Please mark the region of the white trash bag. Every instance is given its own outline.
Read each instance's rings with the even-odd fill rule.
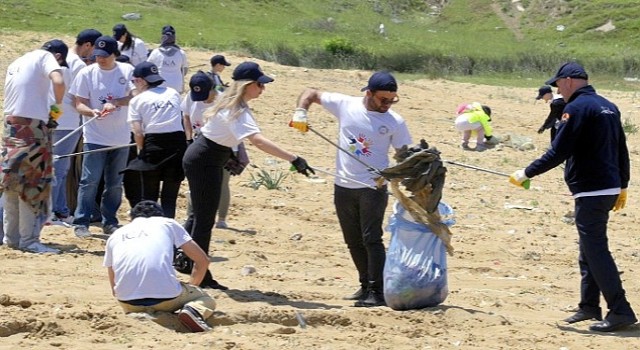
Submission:
[[[394,211],[389,220],[387,231],[391,232],[391,238],[387,254],[383,273],[384,281],[384,296],[387,306],[395,310],[401,310],[416,309],[435,306],[443,302],[448,294],[447,271],[447,252],[444,244],[426,225],[416,222],[397,201],[394,205]],[[443,223],[449,226],[455,224],[453,209],[441,200],[438,207]]]

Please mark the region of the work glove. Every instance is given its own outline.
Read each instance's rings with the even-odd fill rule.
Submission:
[[[545,127],[543,126],[541,127],[537,130],[538,135],[539,134],[541,134],[545,131]]]
[[[292,161],[291,162],[292,165],[291,170],[295,170],[299,173],[303,174],[308,177],[310,177],[309,172],[315,175],[315,171],[311,168],[303,158],[298,156]]]
[[[291,122],[290,120],[289,126],[294,128],[304,133],[308,132],[307,110],[303,108],[296,108],[296,109],[293,116]]]
[[[621,191],[614,205],[613,211],[624,209],[627,199],[627,189],[625,188],[626,189],[621,189]]]
[[[509,182],[517,186],[521,187],[525,189],[529,189],[530,187],[530,180],[526,175],[524,169],[522,169],[515,171],[509,178]]]
[[[490,135],[489,136],[485,136],[486,142],[486,144],[491,145],[497,145],[499,142],[498,138]]]
[[[55,121],[57,121],[62,114],[63,112],[61,106],[58,104],[53,104],[50,106],[49,117]]]

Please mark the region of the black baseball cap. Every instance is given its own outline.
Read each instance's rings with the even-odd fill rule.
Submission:
[[[113,37],[107,36],[101,36],[95,41],[93,55],[102,57],[106,57],[112,55],[120,56],[119,53],[117,41]]]
[[[538,95],[535,100],[539,100],[543,98],[543,96],[549,93],[552,93],[552,89],[551,86],[545,85],[538,89]]]
[[[237,66],[234,70],[232,77],[233,80],[251,80],[259,82],[264,84],[269,83],[274,81],[274,79],[265,75],[264,74],[257,63],[249,61],[246,61]]]
[[[113,35],[114,39],[119,40],[126,32],[127,34],[127,29],[125,25],[123,24],[116,24],[113,28]]]
[[[102,36],[102,33],[95,29],[85,29],[78,34],[76,38],[76,45],[80,45],[84,44],[88,42],[92,44],[93,45],[98,38]]]
[[[66,44],[62,41],[58,39],[54,39],[47,42],[43,44],[42,49],[54,54],[58,52],[61,56],[61,62],[59,63],[61,66],[68,67],[66,59],[68,52],[68,48]]]
[[[173,26],[169,25],[165,25],[162,29],[162,34],[172,33],[174,36],[176,32]]]
[[[214,55],[210,60],[212,66],[217,64],[221,64],[225,66],[230,66],[231,64],[227,62],[224,56],[222,55]]]
[[[137,78],[141,78],[150,83],[154,83],[161,82],[165,80],[159,75],[158,71],[158,67],[153,63],[146,61],[144,61],[135,66],[133,73],[133,76]]]
[[[575,62],[567,62],[560,67],[555,76],[551,78],[545,82],[546,85],[550,85],[557,88],[556,81],[562,78],[568,78],[581,79],[588,80],[588,75],[583,67],[579,64]]]
[[[191,99],[194,101],[205,101],[209,96],[210,90],[212,90],[214,83],[212,79],[205,73],[200,70],[191,77],[189,82]]]
[[[395,79],[392,74],[386,71],[380,71],[375,73],[369,78],[367,86],[361,89],[362,92],[367,90],[374,91],[386,91],[395,92],[398,90],[397,83]]]

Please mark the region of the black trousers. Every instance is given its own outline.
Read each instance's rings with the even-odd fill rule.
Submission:
[[[192,213],[185,224],[185,228],[191,235],[194,241],[208,254],[212,230],[217,212],[220,198],[224,166],[230,157],[232,152],[231,148],[218,144],[202,136],[196,139],[187,149],[183,158],[183,168],[189,185],[192,208]]]
[[[622,315],[635,315],[630,305],[627,301],[617,267],[608,248],[607,225],[609,218],[609,213],[616,201],[617,195],[603,196],[581,197],[575,199],[575,220],[579,236],[579,264],[581,275],[581,298],[579,307],[586,311],[600,313],[600,294],[602,294],[608,305],[610,312]]]
[[[370,288],[382,293],[383,287],[383,272],[386,255],[382,237],[383,231],[382,227],[386,208],[388,203],[388,195],[385,187],[377,190],[367,188],[357,189],[349,189],[335,185],[334,190],[334,203],[341,228],[343,233],[343,237],[359,275],[359,282],[363,288]]]

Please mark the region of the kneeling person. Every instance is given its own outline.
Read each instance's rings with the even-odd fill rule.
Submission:
[[[204,321],[212,315],[216,305],[212,297],[196,286],[200,284],[208,268],[209,261],[207,256],[176,220],[163,217],[163,211],[160,205],[153,201],[141,201],[131,211],[132,222],[115,231],[108,239],[105,253],[104,266],[108,268],[108,273],[113,295],[117,298],[125,313],[158,311],[173,312],[178,311],[178,318],[186,327],[195,332],[207,331],[211,328]],[[174,247],[181,249],[194,263],[189,283],[181,283],[177,278],[172,264],[174,251]]]

